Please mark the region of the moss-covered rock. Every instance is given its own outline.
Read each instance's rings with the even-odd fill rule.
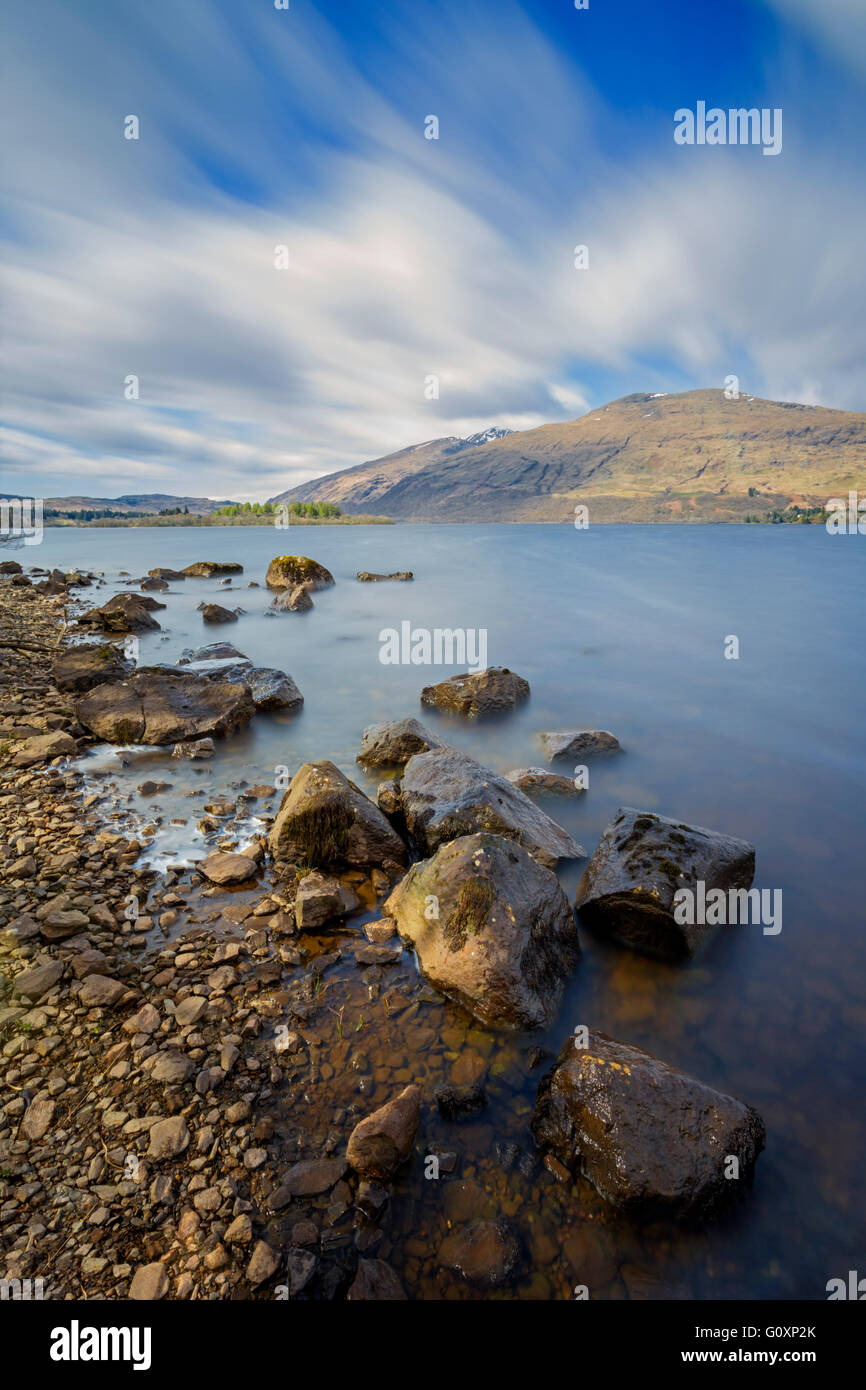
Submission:
[[[333,576],[325,567],[309,557],[298,555],[283,555],[272,560],[266,574],[266,586],[272,589],[294,589],[301,584],[314,590],[332,586],[335,582]]]
[[[487,1027],[519,1030],[547,1026],[556,1016],[566,981],[580,954],[576,923],[556,875],[536,862],[524,849],[499,835],[475,834],[458,838],[442,846],[432,858],[415,864],[387,900],[384,911],[395,920],[400,936],[414,947],[422,973],[434,985],[464,1005]]]

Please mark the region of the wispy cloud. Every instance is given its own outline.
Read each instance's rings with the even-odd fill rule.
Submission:
[[[595,95],[587,75],[518,8],[500,4],[492,27],[480,7],[392,8],[382,14],[377,59],[311,11],[202,3],[177,9],[163,0],[89,19],[53,2],[17,12],[10,27],[6,124],[21,132],[7,172],[4,214],[3,469],[7,490],[43,492],[151,490],[266,497],[305,478],[437,435],[470,433],[493,422],[520,429],[597,405],[595,373],[621,382],[623,390],[668,388],[670,374],[702,386],[735,371],[753,393],[861,406],[866,318],[858,239],[866,201],[843,167],[845,153],[814,149],[792,112],[782,158],[762,161],[754,150],[676,150],[664,120],[637,124],[626,157],[606,137],[619,120]],[[122,139],[123,118],[133,112],[142,122],[139,142]],[[577,242],[590,245],[590,270],[574,270]],[[440,140],[424,140],[424,117],[439,115]],[[124,380],[135,374],[141,398],[124,399]],[[439,400],[425,399],[425,379],[439,378]],[[274,268],[279,245],[288,246],[289,269]]]

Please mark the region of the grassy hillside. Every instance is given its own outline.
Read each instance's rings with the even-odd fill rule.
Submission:
[[[742,520],[795,506],[814,507],[853,488],[866,494],[866,414],[742,397],[728,401],[720,390],[702,390],[664,396],[633,395],[611,403],[576,420],[511,434],[470,450],[452,450],[452,440],[435,441],[307,484],[283,496],[337,502],[346,513],[368,505],[374,496],[377,511],[396,518],[448,521],[568,521],[578,503],[586,504],[594,521],[687,521]]]

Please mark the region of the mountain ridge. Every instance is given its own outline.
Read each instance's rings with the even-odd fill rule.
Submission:
[[[745,395],[730,400],[722,390],[701,389],[682,393],[632,393],[575,419],[503,434],[472,447],[451,437],[426,442],[308,482],[277,495],[273,501],[332,501],[348,513],[372,510],[399,520],[448,521],[565,521],[573,518],[575,505],[586,504],[593,519],[635,521],[744,520],[748,514],[795,505],[818,506],[853,487],[866,492],[866,414],[792,402],[772,402]]]

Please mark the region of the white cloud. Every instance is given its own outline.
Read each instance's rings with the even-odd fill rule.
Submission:
[[[159,5],[137,12],[139,43],[113,32],[97,35],[55,6],[38,42],[19,18],[13,101],[29,113],[10,174],[4,275],[4,468],[49,493],[84,479],[103,496],[126,489],[265,497],[312,476],[438,435],[469,434],[493,422],[517,429],[582,413],[592,401],[591,371],[624,373],[637,389],[667,389],[666,369],[706,386],[734,371],[751,393],[853,406],[862,404],[866,313],[856,231],[864,223],[864,197],[832,162],[787,150],[778,162],[753,158],[757,151],[635,146],[630,166],[605,160],[598,144],[582,135],[593,102],[536,30],[505,7],[497,33],[429,25],[417,122],[375,92],[315,16],[303,29],[268,34],[269,55],[289,83],[285,124],[250,60],[221,23],[199,11],[181,37]],[[197,144],[208,145],[212,160],[266,189],[259,201],[232,199],[203,180]],[[444,116],[439,143],[422,139],[429,91]],[[142,107],[140,146],[120,139],[118,116]],[[575,242],[590,244],[591,269],[573,269]],[[139,375],[141,400],[124,401],[124,378]],[[546,94],[540,108],[513,105],[527,89]],[[314,140],[300,117],[313,111],[327,138]],[[424,381],[432,373],[440,378],[439,401],[424,400]],[[289,247],[290,269],[274,269],[274,247]]]

